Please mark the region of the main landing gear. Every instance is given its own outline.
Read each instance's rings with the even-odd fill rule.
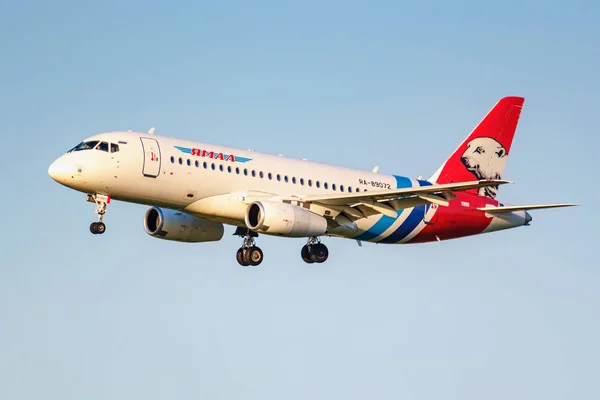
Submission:
[[[262,262],[264,257],[261,249],[255,245],[255,238],[258,237],[258,234],[246,228],[238,227],[234,234],[243,238],[243,246],[236,251],[236,261],[242,266],[257,266]],[[324,263],[328,258],[329,252],[327,247],[321,243],[319,237],[309,237],[307,244],[302,247],[301,254],[302,259],[307,263]]]
[[[110,202],[110,197],[103,195],[92,195],[88,194],[87,201],[96,203],[97,207],[95,212],[98,216],[98,222],[91,223],[90,228],[90,232],[93,234],[103,234],[106,230],[106,226],[103,221],[104,214],[106,213],[107,204]]]
[[[326,261],[328,257],[329,253],[327,248],[324,244],[320,243],[320,239],[317,237],[310,237],[307,244],[302,247],[301,254],[302,259],[307,263],[322,263]]]
[[[258,233],[253,232],[246,228],[240,228],[238,227],[234,234],[243,237],[243,244],[241,248],[236,251],[236,259],[241,266],[258,266],[262,262],[264,257],[261,249],[255,245],[255,238],[258,237]]]

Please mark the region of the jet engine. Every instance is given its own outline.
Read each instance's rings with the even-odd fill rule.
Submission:
[[[146,232],[151,236],[162,239],[183,242],[203,242],[218,241],[223,237],[224,231],[223,224],[192,216],[183,212],[169,209],[163,209],[156,207],[151,207],[146,211],[144,219],[144,227]]]
[[[300,237],[319,236],[324,234],[327,229],[327,222],[325,218],[298,206],[285,203],[266,201],[257,201],[250,204],[246,210],[245,219],[245,223],[250,230],[269,234],[291,237]]]

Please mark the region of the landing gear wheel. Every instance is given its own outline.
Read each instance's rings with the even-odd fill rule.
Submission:
[[[263,254],[262,250],[258,247],[252,246],[254,247],[250,247],[247,251],[247,255],[246,256],[250,265],[254,266],[258,266],[263,260]]]
[[[311,257],[309,249],[307,245],[304,245],[301,250],[301,256],[304,262],[305,262],[309,264],[315,263],[314,262]]]
[[[97,234],[102,234],[106,231],[106,227],[104,223],[103,222],[99,222],[97,223],[96,224],[96,228]]]
[[[245,260],[244,254],[244,250],[245,249],[241,248],[237,250],[236,255],[236,259],[238,263],[242,266],[247,266],[251,265]]]
[[[237,251],[236,255],[236,259],[241,266],[258,266],[263,261],[264,257],[262,250],[256,246],[254,238],[259,236],[255,233],[246,228],[239,228],[238,226],[234,235],[240,236],[244,238],[243,244],[241,248]]]
[[[322,243],[318,243],[313,245],[312,245],[310,249],[310,255],[312,260],[317,263],[322,263],[326,261],[328,257],[328,251],[327,247],[323,244]]]
[[[92,222],[90,226],[90,232],[93,234],[102,234],[106,231],[106,227],[104,223],[102,222]]]
[[[311,264],[312,263],[321,263],[325,262],[328,258],[329,253],[327,247],[321,243],[319,238],[315,236],[310,236],[308,240],[307,244],[302,247],[301,252],[301,256],[304,262]]]

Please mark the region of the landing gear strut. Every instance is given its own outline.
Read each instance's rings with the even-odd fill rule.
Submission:
[[[302,259],[307,263],[322,263],[326,261],[328,257],[329,253],[327,248],[324,244],[320,243],[320,239],[317,237],[310,237],[307,244],[302,247],[301,254]]]
[[[242,247],[237,250],[236,255],[236,259],[241,266],[258,266],[262,262],[264,257],[261,249],[255,245],[255,238],[258,237],[258,233],[253,232],[246,228],[237,228],[234,234],[244,238]]]
[[[110,202],[110,197],[103,195],[92,195],[88,194],[87,201],[96,203],[97,207],[95,212],[98,216],[98,222],[93,222],[90,226],[90,232],[93,234],[103,234],[106,230],[106,226],[103,221],[104,214],[106,213],[107,204]]]

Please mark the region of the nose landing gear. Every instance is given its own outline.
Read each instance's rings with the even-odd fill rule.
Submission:
[[[90,224],[90,232],[93,234],[103,234],[106,230],[106,226],[103,221],[104,214],[106,213],[107,204],[110,202],[110,197],[105,195],[98,195],[100,194],[92,195],[88,194],[87,201],[96,203],[97,207],[95,212],[98,216],[98,222],[94,222]]]
[[[255,245],[255,237],[258,237],[258,234],[247,229],[241,228],[237,228],[234,234],[243,237],[243,243],[242,247],[237,250],[236,255],[236,259],[241,266],[258,266],[262,262],[264,257],[261,249]]]
[[[301,254],[302,260],[309,264],[316,263],[322,263],[326,261],[329,255],[328,248],[324,244],[320,243],[320,239],[317,237],[310,237],[307,244],[302,247]]]

